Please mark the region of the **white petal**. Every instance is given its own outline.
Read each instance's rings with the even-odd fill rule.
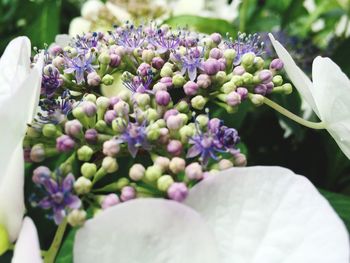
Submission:
[[[104,4],[99,0],[87,0],[83,5],[81,9],[81,13],[82,17],[88,20],[92,20],[93,21],[97,20],[100,14],[100,11],[104,8]]]
[[[199,212],[202,216],[214,230],[218,241],[222,263],[230,263],[235,262],[246,263],[328,263],[332,262],[343,263],[349,263],[349,244],[348,235],[343,223],[339,218],[326,200],[322,197],[311,183],[304,177],[296,175],[290,170],[278,167],[252,167],[248,168],[233,168],[219,173],[203,181],[191,189],[189,196],[185,203]]]
[[[131,15],[124,9],[115,4],[114,4],[109,1],[105,3],[105,5],[108,10],[118,21],[123,22],[127,21],[131,19],[132,19]]]
[[[11,94],[13,91],[13,86],[16,86],[16,84],[21,83],[25,77],[29,73],[30,65],[30,52],[31,47],[29,39],[26,37],[17,37],[9,43],[4,52],[0,60],[0,98],[4,94]]]
[[[69,45],[72,40],[72,39],[69,35],[65,34],[58,34],[60,35],[56,35],[55,40],[55,44],[59,45],[62,48],[64,48]]]
[[[12,263],[42,263],[41,253],[40,248],[37,231],[35,226],[32,220],[28,217],[24,218],[20,234],[17,242],[15,247],[14,254],[12,259]]]
[[[70,22],[69,31],[69,35],[74,37],[81,34],[90,32],[91,28],[91,22],[81,17],[76,17]]]
[[[6,166],[0,166],[0,224],[4,225],[8,231],[11,241],[16,241],[21,225],[25,209],[24,204],[24,161],[23,156],[22,143],[21,142],[13,149],[13,153],[8,153],[11,157],[9,160],[9,162],[4,164]]]
[[[272,34],[269,34],[270,39],[279,58],[283,61],[285,70],[288,76],[300,94],[313,109],[318,116],[318,110],[315,103],[312,93],[313,86],[311,81],[305,74],[296,64],[293,59],[285,48],[277,41],[275,39]]]
[[[108,263],[181,263],[185,262],[198,263],[213,263],[217,262],[217,252],[214,240],[212,234],[205,223],[197,213],[186,206],[172,201],[159,199],[139,199],[120,204],[106,210],[87,222],[76,234],[74,246],[74,263],[95,263],[97,258],[99,262]]]
[[[327,122],[327,129],[331,134],[345,154],[350,158],[350,80],[332,60],[328,58],[317,57],[313,63],[313,68],[314,96],[320,114],[323,121]]]

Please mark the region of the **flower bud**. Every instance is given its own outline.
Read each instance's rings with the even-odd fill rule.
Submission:
[[[219,45],[222,39],[221,35],[218,33],[212,33],[210,36],[211,40],[217,45]]]
[[[167,193],[169,198],[176,201],[181,202],[185,200],[188,194],[188,190],[187,186],[183,183],[174,183],[168,188]]]
[[[235,106],[236,106],[241,103],[241,97],[237,92],[233,91],[227,95],[226,100],[227,104],[234,107]]]
[[[145,63],[141,63],[138,68],[137,70],[138,74],[139,74],[144,77],[148,75],[151,70],[151,66],[149,64]]]
[[[148,94],[140,93],[135,93],[135,99],[138,106],[143,107],[144,107],[150,104],[150,96]]]
[[[188,102],[184,101],[186,100],[182,100],[178,102],[175,107],[176,109],[177,110],[182,113],[188,113],[189,109],[189,105]]]
[[[112,121],[112,127],[113,131],[117,132],[118,133],[123,133],[121,132],[125,131],[126,127],[126,122],[123,118],[119,117]]]
[[[129,172],[129,176],[132,180],[137,181],[141,180],[144,176],[145,172],[145,169],[143,165],[139,164],[135,164],[130,168]]]
[[[79,195],[83,195],[89,193],[91,190],[92,186],[92,182],[88,179],[85,177],[79,177],[74,183],[74,188],[75,192]]]
[[[188,81],[183,87],[184,91],[186,95],[191,96],[196,95],[199,89],[199,87],[196,83],[192,81]]]
[[[281,75],[275,75],[272,80],[272,81],[275,86],[279,86],[283,84],[283,79]]]
[[[105,113],[104,118],[104,119],[107,124],[111,124],[113,120],[117,117],[117,113],[113,110],[109,110]]]
[[[109,65],[112,67],[118,67],[120,65],[121,61],[121,57],[119,55],[115,54],[111,54],[110,57],[111,60],[110,61]]]
[[[152,66],[153,67],[158,70],[159,70],[163,67],[164,63],[165,63],[163,59],[159,57],[154,57],[152,60],[151,64]]]
[[[57,133],[57,129],[55,125],[53,124],[45,124],[43,127],[42,132],[45,137],[52,138],[56,137]]]
[[[98,87],[101,82],[101,77],[94,71],[90,73],[87,76],[87,81],[88,85],[96,87],[97,85]]]
[[[96,103],[94,103],[90,101],[84,101],[81,106],[83,111],[84,112],[86,116],[91,117],[92,117],[96,114],[97,110],[97,108],[95,104]]]
[[[159,139],[160,134],[160,130],[158,126],[156,124],[152,124],[147,127],[147,139],[151,141],[154,141]]]
[[[59,56],[55,57],[52,61],[52,63],[56,68],[60,69],[64,67],[65,63],[65,59],[63,57]]]
[[[111,59],[108,53],[104,52],[103,52],[98,56],[98,60],[100,64],[108,65],[111,61]]]
[[[32,181],[36,184],[42,184],[40,183],[44,180],[43,179],[49,178],[51,174],[51,172],[49,168],[45,166],[38,166],[33,172]]]
[[[223,57],[223,53],[220,49],[216,48],[214,48],[210,50],[209,55],[210,58],[217,59],[217,60]]]
[[[145,113],[147,121],[150,123],[159,119],[159,115],[157,111],[155,109],[151,108],[147,109]]]
[[[155,56],[155,55],[154,51],[149,49],[146,49],[142,51],[142,60],[146,62],[147,63],[151,63],[153,59]]]
[[[129,104],[122,100],[121,100],[115,104],[113,108],[115,112],[116,112],[118,116],[124,116],[128,115],[130,111],[130,107]]]
[[[102,83],[107,86],[112,85],[114,81],[114,77],[112,75],[106,74],[102,79]]]
[[[183,158],[175,157],[173,158],[172,158],[169,164],[169,168],[172,173],[176,174],[185,170],[186,163],[184,159]]]
[[[166,123],[167,126],[169,130],[176,130],[180,129],[183,125],[183,120],[180,115],[180,114],[176,115],[172,115],[167,118]]]
[[[172,82],[173,84],[176,88],[181,87],[186,83],[186,80],[183,75],[179,74],[175,74],[172,78]]]
[[[69,213],[67,217],[67,222],[73,227],[81,226],[85,223],[87,215],[86,211],[82,210],[75,209],[70,212]]]
[[[270,70],[268,70],[264,69],[266,70],[261,70],[258,75],[260,80],[261,80],[261,82],[265,84],[271,81],[272,79],[272,74]]]
[[[78,138],[82,133],[82,125],[78,120],[74,119],[75,120],[67,121],[65,124],[65,133],[70,136]]]
[[[156,97],[156,101],[158,105],[167,106],[171,100],[170,94],[166,91],[160,90],[161,91],[157,91],[155,97]]]
[[[266,85],[262,84],[259,84],[255,86],[254,89],[254,93],[264,95],[266,95],[267,89]]]
[[[106,195],[103,199],[101,203],[101,208],[104,210],[111,207],[116,205],[120,203],[119,197],[115,193],[111,193],[111,194]]]
[[[181,154],[182,153],[183,147],[181,141],[177,140],[172,140],[168,143],[167,147],[167,151],[171,154],[177,156]]]
[[[226,49],[224,52],[224,59],[225,57],[226,61],[230,61],[231,63],[229,63],[230,65],[236,57],[236,51],[233,49]]]
[[[264,68],[265,62],[261,57],[255,57],[254,61],[254,65],[257,70],[260,70]]]
[[[236,66],[233,70],[234,75],[242,75],[246,72],[244,67],[240,65],[238,66]]]
[[[96,101],[96,104],[99,109],[100,109],[100,108],[105,110],[106,109],[109,107],[109,99],[106,97],[100,96],[102,97],[98,97]]]
[[[92,144],[96,144],[98,139],[98,134],[96,130],[94,129],[88,129],[87,131],[86,129],[85,135],[85,139],[88,143]]]
[[[104,158],[102,162],[102,168],[108,173],[113,173],[117,171],[119,167],[116,159],[112,157],[108,156]]]
[[[167,120],[170,116],[171,116],[179,114],[178,110],[176,109],[171,109],[167,111],[166,111],[163,117],[166,122]]]
[[[169,188],[174,182],[174,179],[169,175],[164,175],[159,178],[158,177],[157,184],[157,188],[161,191],[166,192]]]
[[[290,83],[286,83],[282,85],[282,87],[286,95],[288,95],[292,93],[293,89],[291,84]]]
[[[170,138],[169,131],[167,128],[161,128],[160,131],[160,135],[159,142],[162,144],[167,144]]]
[[[189,139],[190,138],[195,134],[195,130],[191,127],[187,125],[185,126],[184,126],[179,130],[180,138],[181,142],[184,144],[188,143]]]
[[[282,60],[281,60],[277,58],[277,59],[272,60],[270,64],[270,68],[271,70],[275,70],[277,71],[282,70],[284,65]]]
[[[172,77],[173,73],[172,68],[168,66],[164,65],[161,70],[160,75],[162,77]]]
[[[233,163],[229,160],[225,159],[223,159],[219,161],[218,166],[220,170],[225,170],[230,168],[233,167]]]
[[[220,89],[220,90],[226,94],[231,93],[229,92],[235,91],[236,87],[235,83],[233,81],[229,81],[229,82],[224,83]]]
[[[81,167],[81,169],[80,170],[82,175],[87,178],[91,178],[95,175],[97,171],[97,167],[96,164],[92,163],[89,163],[85,162]]]
[[[216,59],[210,58],[204,62],[203,65],[203,69],[206,74],[210,75],[214,75],[218,72],[220,71],[220,64],[218,60]]]
[[[150,181],[153,182],[157,180],[162,174],[162,168],[157,165],[152,165],[147,168],[145,172],[145,178]]]
[[[188,179],[193,180],[198,180],[202,179],[203,175],[203,173],[202,166],[197,162],[196,162],[189,164],[185,169],[185,174]]]
[[[254,64],[255,54],[251,52],[249,53],[247,53],[242,56],[241,61],[242,65],[246,68],[252,66]]]
[[[248,90],[246,88],[242,87],[238,87],[236,90],[237,93],[241,96],[241,100],[243,100],[247,98],[248,96]]]
[[[83,161],[89,161],[91,158],[93,154],[93,150],[88,146],[85,145],[83,146],[82,147],[78,149],[77,154],[78,160]]]
[[[193,108],[198,110],[202,110],[206,104],[207,100],[208,99],[205,99],[202,95],[198,95],[194,97],[191,100],[191,104]]]
[[[204,89],[208,88],[211,84],[211,80],[209,75],[205,74],[200,74],[197,78],[197,84],[199,88],[204,88]]]
[[[168,170],[170,161],[169,158],[161,156],[159,156],[155,159],[154,164],[161,168],[162,172],[166,172],[164,171]]]
[[[237,153],[239,154],[235,154],[234,157],[235,158],[234,162],[235,166],[242,167],[247,165],[247,160],[245,155],[241,153]]]
[[[156,92],[161,90],[166,91],[167,91],[167,87],[166,84],[159,82],[158,82],[153,86],[152,90],[154,90],[152,91],[156,93]]]
[[[134,188],[130,186],[127,186],[123,187],[121,191],[121,195],[120,197],[123,202],[131,200],[135,198],[136,198],[136,192]]]
[[[60,152],[68,152],[74,149],[75,145],[75,141],[70,137],[67,135],[62,135],[56,139],[56,149]]]
[[[105,141],[103,144],[103,154],[108,155],[106,156],[114,157],[118,154],[120,150],[120,146],[117,140],[115,139],[110,139],[112,140]]]

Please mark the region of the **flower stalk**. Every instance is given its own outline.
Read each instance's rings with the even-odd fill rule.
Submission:
[[[63,238],[67,225],[67,219],[65,218],[58,227],[53,241],[49,249],[45,254],[44,259],[44,263],[54,263],[55,261],[55,259],[60,248]]]

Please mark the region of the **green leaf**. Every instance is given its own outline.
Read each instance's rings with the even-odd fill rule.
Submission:
[[[215,32],[220,33],[224,35],[228,32],[232,35],[236,35],[237,32],[233,25],[226,21],[226,20],[196,16],[188,15],[183,15],[179,16],[175,16],[168,19],[163,22],[175,28],[180,27],[187,27],[191,30],[196,30],[202,33],[210,34]]]
[[[61,248],[59,251],[59,252],[55,261],[55,263],[73,263],[73,249],[75,236],[77,229],[78,228],[72,228],[69,233],[65,239]]]
[[[326,191],[324,190],[319,189],[319,190],[323,196],[327,199],[338,214],[342,219],[347,227],[348,231],[350,231],[350,197],[348,196],[343,195]]]

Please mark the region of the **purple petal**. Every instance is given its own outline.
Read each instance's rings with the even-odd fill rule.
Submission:
[[[64,209],[54,209],[54,220],[57,225],[59,225],[62,221],[63,219],[66,215],[66,213]]]
[[[64,179],[62,184],[62,188],[63,192],[70,192],[73,186],[75,179],[73,175],[72,174],[68,174]]]
[[[201,153],[201,149],[196,145],[193,146],[189,149],[187,153],[186,158],[192,158],[200,154]]]
[[[188,71],[188,75],[191,81],[194,81],[196,79],[197,73],[197,69],[195,66],[193,69],[189,69]]]
[[[81,201],[77,196],[73,195],[69,195],[69,196],[65,198],[65,200],[66,206],[72,209],[76,209],[80,208],[81,204]]]

